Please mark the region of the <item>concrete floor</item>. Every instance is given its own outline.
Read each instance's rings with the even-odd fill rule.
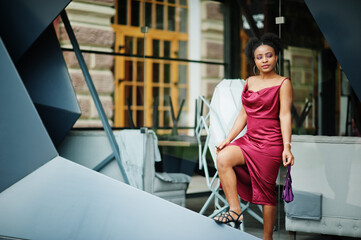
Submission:
[[[324,235],[307,233],[297,232],[296,237],[290,236],[289,232],[285,230],[285,214],[283,210],[283,203],[282,205],[278,208],[279,212],[279,217],[280,218],[276,217],[277,230],[274,231],[273,238],[275,240],[355,240],[361,238],[355,238],[335,236]],[[192,181],[187,192],[186,203],[186,208],[196,212],[199,212],[211,193],[207,192],[207,187],[204,178],[199,176],[193,176]],[[248,233],[257,237],[262,238],[263,230],[263,225],[256,220],[250,215],[246,213],[244,217],[243,225],[244,231]],[[214,201],[206,211],[204,215],[208,216],[213,213],[214,209]],[[261,213],[260,212],[257,206],[251,204],[251,209],[257,213]]]

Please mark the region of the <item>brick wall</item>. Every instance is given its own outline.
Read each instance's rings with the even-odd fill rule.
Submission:
[[[223,15],[221,7],[221,3],[213,1],[201,1],[202,16],[202,51],[202,60],[209,60],[214,61],[223,62]],[[222,65],[202,64],[202,71],[201,94],[209,100],[213,94],[215,86],[222,80],[224,75],[224,70]]]
[[[73,0],[66,9],[66,10],[75,34],[80,45],[81,49],[105,51],[113,51],[114,35],[111,25],[110,18],[115,15],[114,4],[114,0]],[[112,124],[113,108],[114,79],[113,74],[114,58],[108,55],[88,54],[83,54],[85,60],[105,111],[110,123]],[[102,125],[77,60],[73,52],[64,51],[63,54],[68,67],[70,76],[75,90],[82,113],[81,117],[73,127],[101,127]],[[65,29],[61,22],[58,27],[58,33],[60,42],[62,47],[72,48],[71,44]]]

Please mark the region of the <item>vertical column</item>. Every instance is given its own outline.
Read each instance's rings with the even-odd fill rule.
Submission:
[[[240,78],[241,57],[240,59],[241,45],[240,33],[241,27],[241,10],[239,4],[235,1],[230,0],[226,0],[224,3],[224,62],[226,63],[224,73],[225,78]]]

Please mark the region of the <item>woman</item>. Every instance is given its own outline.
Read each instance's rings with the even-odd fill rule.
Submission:
[[[281,44],[280,39],[274,34],[267,33],[259,40],[251,38],[246,47],[246,56],[254,62],[259,71],[259,75],[249,77],[246,81],[242,95],[243,107],[237,117],[233,126],[225,140],[216,146],[218,172],[222,187],[230,207],[229,211],[215,217],[216,223],[224,223],[235,222],[235,226],[238,228],[243,218],[237,194],[244,200],[263,206],[263,215],[264,227],[263,240],[272,240],[272,236],[276,213],[276,195],[275,184],[281,162],[286,166],[294,163],[294,158],[291,152],[291,110],[293,95],[292,85],[289,79],[282,77],[275,72],[276,65]],[[247,125],[247,133],[242,137],[231,142],[242,130]]]

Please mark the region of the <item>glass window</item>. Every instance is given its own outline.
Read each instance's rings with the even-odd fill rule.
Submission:
[[[147,27],[152,28],[152,8],[153,4],[148,2],[145,5],[145,22],[146,26],[149,26]]]
[[[164,113],[163,122],[164,122],[164,126],[170,126],[171,124],[171,115],[169,111],[165,111]]]
[[[179,3],[180,1],[180,5],[185,5],[186,7],[187,3],[187,0],[180,0]]]
[[[143,104],[143,94],[144,96],[143,88],[142,86],[138,86],[137,89],[137,94],[136,92],[137,97],[136,99],[137,103],[135,103],[139,106],[142,106]]]
[[[126,98],[128,98],[132,106],[134,121],[136,125],[143,121],[143,111],[145,111],[147,118],[145,121],[146,126],[150,127],[152,123],[152,105],[143,106],[144,100],[151,99],[153,102],[155,99],[159,100],[159,121],[160,127],[165,126],[169,126],[171,120],[169,113],[169,97],[172,93],[174,109],[178,109],[180,105],[179,99],[187,93],[188,86],[188,64],[169,60],[155,59],[161,57],[169,58],[176,57],[187,58],[188,45],[187,24],[187,1],[173,0],[153,0],[149,1],[141,0],[117,0],[117,18],[122,19],[117,22],[118,25],[114,29],[116,33],[115,49],[121,48],[121,52],[131,55],[138,55],[143,56],[145,49],[150,50],[151,54],[154,58],[145,60],[150,64],[150,68],[145,68],[143,59],[132,56],[118,56],[115,60],[115,67],[120,69],[115,69],[115,79],[120,79],[116,86],[116,90],[117,100],[115,104],[115,109],[114,126],[121,127],[127,127],[128,117],[124,115],[127,109]],[[145,41],[140,33],[139,26],[144,24],[150,28]],[[146,91],[150,96],[144,94],[144,80],[147,87],[151,88],[151,91]],[[161,30],[167,34],[159,34]],[[187,106],[182,110],[187,111]],[[144,44],[150,42],[149,46]],[[185,18],[183,22],[182,17]]]
[[[144,53],[144,39],[142,38],[137,38],[137,55],[143,55]]]
[[[153,72],[152,70],[153,74],[152,79],[154,83],[159,83],[159,63],[153,63],[153,70],[152,68]]]
[[[144,74],[144,66],[143,61],[138,61],[137,64],[137,82],[143,82]]]
[[[180,32],[186,33],[188,28],[187,27],[188,22],[187,15],[187,9],[183,8],[178,8],[180,12]]]
[[[125,25],[127,24],[127,0],[118,0],[118,8],[117,10],[118,24]]]
[[[157,4],[156,7],[156,28],[159,29],[164,29],[164,23],[163,25],[164,17],[164,6],[162,5]]]
[[[170,58],[171,56],[171,42],[169,41],[164,41],[164,55],[162,56]]]
[[[143,126],[143,116],[144,118],[143,114],[143,111],[136,111],[136,126]]]
[[[188,66],[186,65],[181,64],[179,65],[178,66],[179,82],[179,84],[187,84],[187,70]]]
[[[131,1],[131,25],[134,26],[140,26],[140,2],[138,1]]]
[[[184,99],[186,102],[187,98],[187,89],[185,88],[180,88],[179,91],[179,98],[178,100],[180,104]]]
[[[171,79],[169,78],[171,78],[170,71],[170,64],[164,64],[164,83],[170,83]]]
[[[123,80],[128,81],[132,81],[133,75],[133,62],[131,61],[125,61],[125,79]]]
[[[168,30],[170,31],[174,31],[176,30],[175,21],[175,7],[171,6],[169,6],[168,9]]]
[[[170,88],[164,88],[164,93],[163,97],[164,95],[164,100],[163,105],[165,106],[169,106],[170,102],[169,104],[170,90]]]
[[[179,58],[184,59],[186,59],[188,55],[187,46],[187,42],[185,41],[179,41]]]
[[[131,106],[133,104],[132,93],[132,86],[128,85],[125,85],[124,90],[125,90],[124,94],[125,92],[125,96],[124,96],[126,100],[125,102],[127,105],[127,100]]]
[[[152,94],[153,92],[153,98],[155,99],[159,97],[159,87],[153,87]]]
[[[133,52],[133,38],[131,37],[125,37],[125,40],[124,53],[128,54],[132,54]]]
[[[160,41],[158,40],[153,40],[153,45],[152,43],[153,47],[153,56],[158,57],[160,56]]]

